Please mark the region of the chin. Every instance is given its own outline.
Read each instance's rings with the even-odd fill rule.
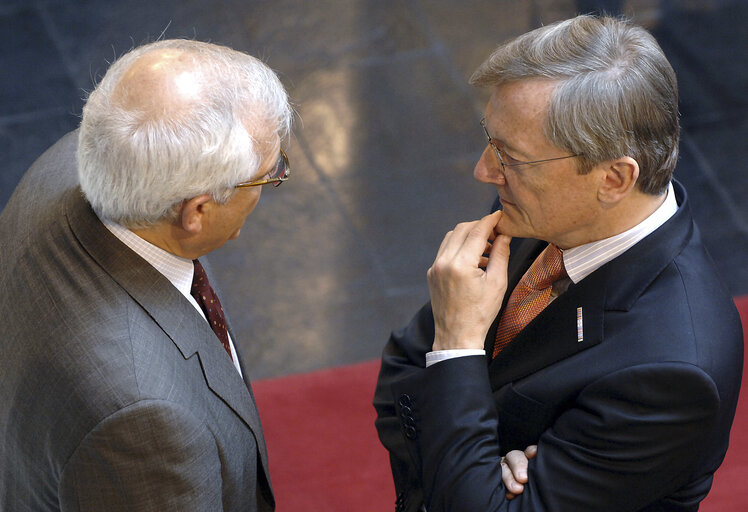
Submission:
[[[502,234],[513,237],[526,238],[538,238],[538,235],[520,225],[516,224],[509,219],[502,218],[498,224],[498,231]]]
[[[517,236],[523,236],[519,233],[518,228],[514,222],[504,213],[498,223],[497,228],[500,233],[503,234],[514,237]]]

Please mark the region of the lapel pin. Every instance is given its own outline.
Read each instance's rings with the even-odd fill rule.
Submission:
[[[578,307],[576,316],[577,318],[577,342],[579,343],[583,341],[583,316],[582,307]]]

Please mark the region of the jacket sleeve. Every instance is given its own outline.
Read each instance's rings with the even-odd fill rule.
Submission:
[[[433,318],[430,304],[426,304],[415,316],[408,326],[392,334],[383,352],[381,367],[374,398],[374,404],[377,414],[375,423],[381,442],[389,452],[391,466],[397,497],[397,511],[419,511],[423,501],[420,478],[421,468],[419,454],[415,451],[410,439],[415,433],[416,426],[412,417],[408,417],[408,405],[393,394],[393,385],[407,377],[420,374],[425,368],[425,354],[432,349],[434,335]]]
[[[588,385],[540,437],[537,458],[530,461],[529,482],[520,496],[510,501],[506,499],[500,471],[500,449],[497,431],[501,419],[496,411],[484,356],[471,356],[441,362],[420,372],[415,372],[390,385],[395,396],[406,397],[415,425],[415,436],[405,439],[405,451],[415,453],[426,506],[429,512],[448,511],[574,511],[585,510],[632,511],[645,509],[648,504],[679,489],[694,477],[690,468],[697,467],[699,438],[713,427],[720,398],[712,380],[700,369],[684,363],[661,363],[625,368]],[[397,401],[394,414],[400,413]]]
[[[130,405],[102,421],[81,443],[63,468],[59,485],[60,507],[62,511],[90,512],[99,511],[115,512],[119,511],[158,512],[166,510],[194,511],[223,510],[221,468],[217,446],[208,428],[188,410],[175,404],[161,400],[146,400]]]

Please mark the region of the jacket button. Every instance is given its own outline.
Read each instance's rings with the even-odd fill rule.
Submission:
[[[402,407],[410,407],[412,403],[411,397],[406,394],[404,394],[399,397],[399,405]]]
[[[402,492],[397,495],[396,506],[396,512],[401,512],[405,510],[405,496]]]
[[[405,434],[407,438],[412,440],[416,439],[417,435],[415,426],[409,425],[405,427]]]

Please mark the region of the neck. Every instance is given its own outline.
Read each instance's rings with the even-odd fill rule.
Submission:
[[[173,224],[161,222],[149,228],[135,229],[131,230],[136,235],[154,245],[174,255],[188,259],[195,259],[197,256],[191,254],[184,241],[184,237],[180,237],[177,229]]]
[[[655,212],[664,202],[667,196],[667,192],[657,196],[641,193],[637,191],[629,195],[625,201],[623,201],[607,211],[608,233],[600,239],[617,235],[626,231],[641,223]]]
[[[585,232],[584,236],[571,241],[561,242],[557,244],[560,249],[568,249],[612,237],[629,230],[642,222],[655,212],[664,202],[667,196],[667,192],[657,196],[641,193],[637,191],[630,194],[623,200],[613,204],[603,204],[598,213],[597,219],[591,227]]]

